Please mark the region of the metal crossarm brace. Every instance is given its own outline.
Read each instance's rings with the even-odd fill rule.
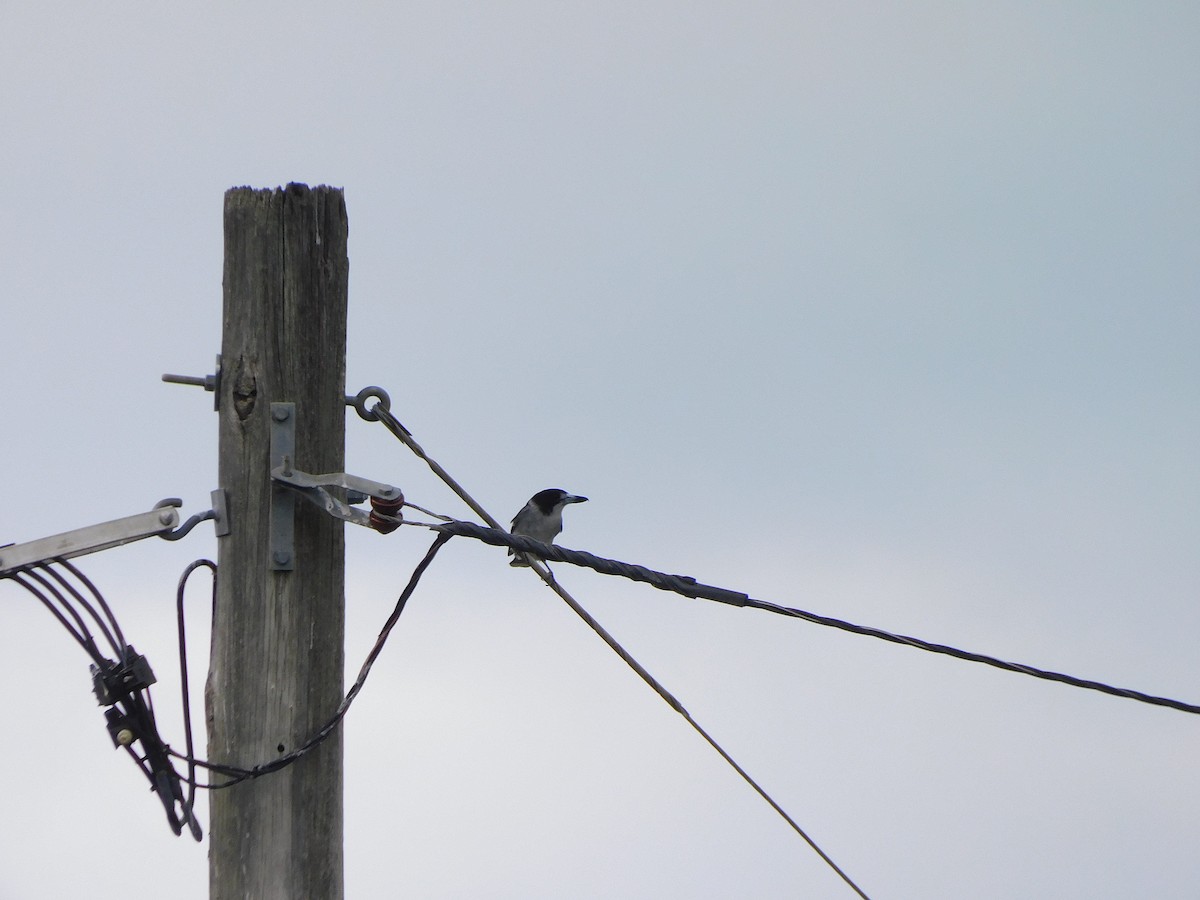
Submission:
[[[0,576],[22,568],[61,558],[66,559],[108,549],[170,531],[180,522],[178,511],[169,505],[145,512],[24,543],[0,547]]]
[[[386,532],[399,524],[399,509],[403,500],[403,493],[394,486],[342,472],[313,474],[295,468],[293,462],[295,451],[295,404],[286,402],[271,403],[270,477],[275,488],[270,513],[271,568],[276,571],[292,571],[295,565],[294,528],[295,497],[302,497],[334,517],[350,523]],[[360,503],[372,498],[372,510],[358,509],[351,504]],[[346,493],[343,500],[330,489],[340,489]]]
[[[396,487],[345,473],[311,474],[281,465],[272,470],[271,476],[274,481],[289,488],[335,517],[366,527],[374,527],[370,520],[370,513],[366,510],[356,508],[349,504],[361,502],[368,497],[389,501],[402,496]],[[345,489],[348,501],[343,501],[329,491],[330,487]]]

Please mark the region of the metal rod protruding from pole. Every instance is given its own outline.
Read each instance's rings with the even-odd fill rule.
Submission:
[[[162,375],[162,382],[202,387],[207,391],[214,393],[214,410],[219,410],[221,375],[221,358],[219,353],[216,358],[215,374],[203,376],[194,376],[166,373]]]

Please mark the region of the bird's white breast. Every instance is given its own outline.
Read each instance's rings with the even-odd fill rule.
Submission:
[[[542,515],[539,511],[526,507],[519,513],[514,522],[512,531],[549,544],[563,530],[562,509],[555,509],[548,515]]]

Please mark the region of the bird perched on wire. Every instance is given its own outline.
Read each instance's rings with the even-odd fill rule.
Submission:
[[[550,543],[563,529],[562,514],[563,508],[570,504],[586,502],[588,498],[570,494],[561,489],[553,488],[540,491],[534,495],[512,520],[511,533],[525,536],[546,543]],[[510,563],[511,566],[529,566],[528,561],[524,558],[524,554],[510,549],[508,554],[515,557]]]

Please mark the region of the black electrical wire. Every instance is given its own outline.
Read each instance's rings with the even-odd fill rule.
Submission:
[[[803,620],[812,623],[993,667],[1012,672],[1193,714],[1200,714],[1199,705],[1013,662],[1008,662],[992,656],[898,634],[752,598],[743,593],[703,584],[688,576],[673,575],[567,548],[539,542],[524,536],[511,534],[501,529],[489,528],[470,522],[454,521],[430,526],[432,530],[475,538],[491,545],[509,547],[529,553],[546,560],[562,562],[589,568],[601,573],[648,583],[657,588],[693,598],[710,600],[740,607],[747,607]]]
[[[103,596],[92,582],[76,567],[63,558],[57,558],[48,562],[29,567],[7,576],[31,589],[19,576],[24,575],[37,581],[75,621],[76,627],[67,626],[61,615],[56,615],[76,640],[80,642],[99,666],[103,659],[89,627],[78,610],[66,596],[46,579],[47,574],[73,598],[75,604],[83,608],[97,625],[118,659],[125,661],[129,652],[119,625]],[[94,598],[90,602],[56,567],[61,567],[77,579]],[[50,611],[56,611],[43,594],[37,594]],[[103,617],[97,610],[97,606],[104,612]]]
[[[54,562],[66,569],[87,587],[110,622],[117,641],[117,645],[123,652],[128,646],[116,617],[103,596],[95,586],[79,569],[66,559],[58,558]]]
[[[218,570],[216,564],[206,559],[198,559],[187,566],[178,581],[176,603],[181,681],[182,711],[185,735],[188,793],[183,808],[186,816],[195,821],[193,814],[196,786],[195,776],[196,772],[190,702],[184,612],[184,601],[187,582],[193,572],[202,567],[208,567],[212,576],[212,604],[216,603]]]
[[[146,777],[163,805],[170,827],[178,835],[187,823],[196,839],[200,840],[200,829],[189,807],[185,806],[179,778],[157,729],[150,686],[154,679],[147,662],[127,643],[114,614],[99,590],[80,570],[60,558],[4,575],[35,595],[92,659],[93,688],[101,705],[106,707],[105,716],[114,745],[122,747]],[[88,624],[76,605],[84,609],[96,623],[116,653],[117,661],[109,660],[99,649]],[[91,596],[90,600],[54,566],[60,566],[78,581]],[[183,809],[182,817],[175,812],[177,802]],[[141,754],[133,747],[140,743]]]
[[[69,634],[84,650],[97,666],[101,665],[106,661],[87,625],[79,613],[54,586],[51,582],[35,570],[29,569],[4,576],[20,585],[35,596],[50,611]],[[66,610],[75,621],[74,625],[69,621],[62,610]],[[28,579],[36,581],[40,587],[33,585]],[[53,596],[55,600],[48,597],[46,591]],[[54,600],[59,602],[56,607]]]
[[[42,565],[37,568],[52,576],[96,622],[118,659],[124,658],[124,639],[110,610],[93,584],[85,578],[79,570],[60,558],[52,562],[66,568],[82,582],[99,601],[106,614],[108,621],[100,615],[95,606],[91,603],[52,565]]]
[[[852,623],[750,598],[747,594],[701,584],[691,577],[668,574],[542,543],[507,532],[438,464],[426,454],[409,431],[390,412],[390,400],[382,389],[368,388],[351,401],[363,419],[382,422],[391,433],[431,467],[435,473],[491,527],[456,521],[427,526],[441,533],[470,536],[488,543],[522,551],[531,557],[565,562],[588,567],[600,572],[646,582],[658,588],[690,597],[759,609],[906,645],[1027,675],[1191,713],[1200,713],[1200,706],[1020,664],[1006,662],[996,658]],[[662,698],[691,722],[683,707],[594,620],[585,610],[558,585],[546,566],[534,565],[535,572],[571,606]],[[789,823],[855,891],[863,892],[810,840],[793,820],[693,721],[694,727]],[[366,401],[373,395],[379,400],[368,410]]]
[[[168,748],[168,753],[187,762],[189,766],[189,784],[194,788],[215,790],[225,788],[281,770],[307,754],[333,734],[363,687],[373,665],[421,578],[442,546],[451,538],[451,534],[439,534],[413,572],[366,658],[355,681],[332,716],[301,746],[284,755],[249,769],[202,760],[195,758],[189,742],[188,753],[184,756]],[[194,776],[195,766],[228,777],[224,782],[202,784],[196,783]],[[207,561],[200,561],[187,569],[180,585],[179,606],[179,630],[181,651],[184,645],[184,634],[182,614],[182,592],[184,581],[196,565]],[[190,736],[190,723],[186,731]],[[184,689],[186,693],[186,675]]]
[[[44,591],[49,592],[57,602],[59,606],[69,614],[75,622],[79,634],[83,635],[90,645],[96,648],[96,653],[100,652],[90,628],[79,611],[46,576],[54,576],[56,581],[65,588],[61,578],[47,565],[43,565],[25,570],[24,574],[38,582]],[[105,631],[106,637],[110,635]],[[110,637],[110,646],[112,641]]]
[[[1157,696],[1096,681],[1007,661],[983,654],[926,641],[918,638],[890,633],[881,629],[855,624],[834,618],[751,598],[746,606],[803,620],[815,624],[834,628],[972,662],[980,663],[1003,670],[1061,683],[1084,689],[1195,714],[1200,714],[1200,706],[1169,698]]]

